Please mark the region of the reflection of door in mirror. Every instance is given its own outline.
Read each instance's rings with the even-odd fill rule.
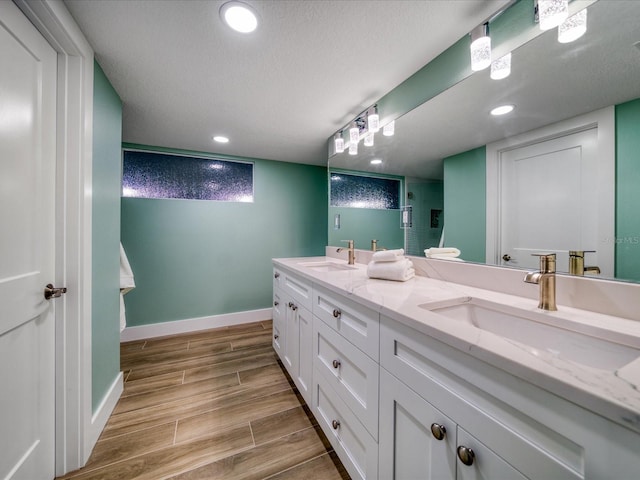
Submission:
[[[488,222],[495,221],[497,227],[495,255],[506,265],[532,269],[538,268],[535,253],[557,253],[557,271],[565,272],[569,270],[568,251],[592,251],[587,260],[589,264],[598,266],[605,276],[612,276],[614,268],[614,251],[603,240],[614,235],[614,223],[610,220],[614,217],[613,188],[604,186],[600,180],[607,170],[613,170],[613,156],[608,161],[599,155],[599,135],[607,135],[589,121],[578,131],[565,123],[560,127],[535,132],[497,152],[498,180],[498,208],[488,212]],[[494,215],[498,218],[489,220]]]
[[[406,229],[405,250],[408,255],[424,256],[424,249],[438,246],[442,232],[443,186],[442,181],[406,178],[406,204],[412,207],[413,224],[411,228]]]

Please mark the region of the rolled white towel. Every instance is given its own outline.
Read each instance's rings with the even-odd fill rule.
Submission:
[[[380,251],[376,252],[372,255],[372,260],[376,262],[391,262],[401,260],[404,256],[404,249],[397,249],[393,250]]]
[[[445,256],[450,257],[456,257],[460,256],[461,252],[459,249],[452,247],[431,247],[433,248],[425,249],[424,252],[426,257],[435,258],[434,255],[437,255],[441,257]]]
[[[394,262],[376,262],[372,261],[368,264],[367,271],[367,276],[370,278],[374,278],[397,281],[407,281],[415,276],[415,271],[413,267],[413,263],[408,259],[405,258]]]

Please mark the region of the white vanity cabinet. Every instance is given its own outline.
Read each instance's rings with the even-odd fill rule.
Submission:
[[[273,346],[297,387],[306,402],[311,406],[312,368],[313,363],[312,350],[312,316],[311,311],[312,283],[283,269],[275,268],[274,273],[273,339]]]
[[[313,311],[314,315],[313,334],[314,374],[313,413],[353,479],[378,479],[378,474],[379,366],[378,362],[379,346],[379,314],[369,309],[321,287],[315,287],[314,292]]]

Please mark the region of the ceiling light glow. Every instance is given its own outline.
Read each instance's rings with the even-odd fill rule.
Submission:
[[[246,4],[238,1],[233,1],[223,4],[220,10],[220,16],[229,27],[238,32],[243,33],[250,33],[256,30],[258,23],[258,18],[256,13],[253,8]]]
[[[370,161],[370,164],[373,165],[377,165],[382,164],[382,160],[380,159],[374,159]]]
[[[493,108],[490,112],[491,115],[498,116],[507,114],[514,110],[514,105],[503,105]]]
[[[215,142],[222,143],[228,143],[230,139],[224,136],[214,136],[213,139]]]

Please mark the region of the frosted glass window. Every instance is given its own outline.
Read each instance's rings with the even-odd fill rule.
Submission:
[[[361,176],[332,172],[330,176],[330,206],[343,207],[379,209],[399,209],[400,205],[400,180]]]
[[[122,192],[123,197],[164,199],[162,198],[227,201],[232,202],[253,202],[253,164],[199,157],[160,153],[125,150],[123,157],[123,169]]]

